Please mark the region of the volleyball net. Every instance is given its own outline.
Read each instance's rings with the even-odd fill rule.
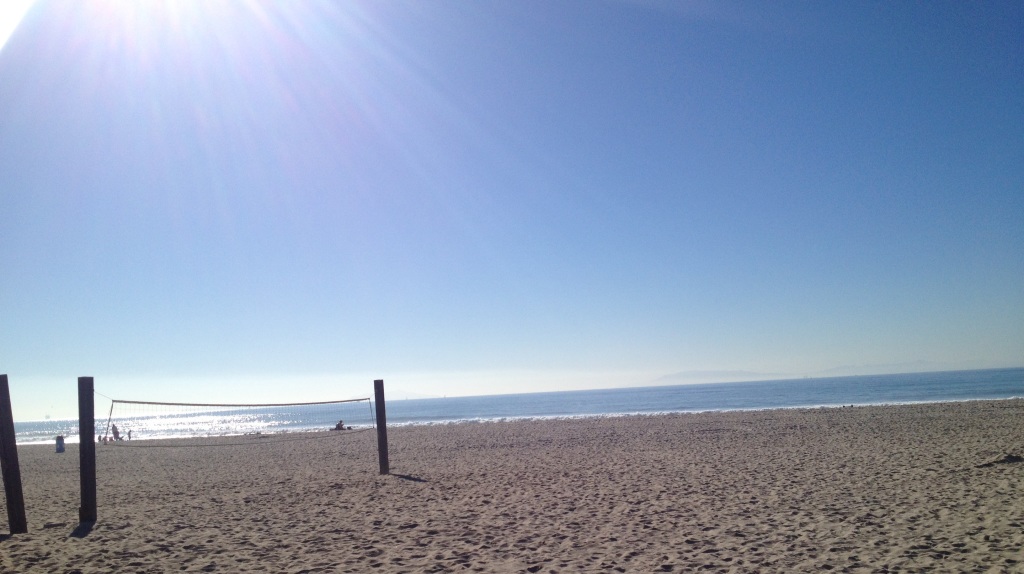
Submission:
[[[309,433],[319,433],[321,437],[336,436],[375,428],[376,424],[373,406],[370,397],[344,400],[300,403],[253,404],[217,404],[160,402],[111,399],[111,405],[105,421],[97,415],[97,440],[104,443],[125,444],[140,440],[180,439],[218,437],[292,438]]]

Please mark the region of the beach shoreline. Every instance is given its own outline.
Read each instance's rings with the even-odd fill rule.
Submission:
[[[77,444],[56,455],[51,444],[18,446],[30,533],[10,536],[0,527],[0,572],[596,572],[931,571],[1021,572],[1024,541],[1024,465],[1015,458],[1024,455],[1024,399],[902,405],[731,411],[389,427],[391,476],[378,475],[375,432],[339,433],[285,441],[271,437],[210,449],[215,439],[191,439],[185,447],[97,446],[98,522],[85,530],[77,522],[79,488]]]

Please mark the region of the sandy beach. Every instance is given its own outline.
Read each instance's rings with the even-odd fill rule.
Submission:
[[[392,475],[379,476],[374,432],[321,433],[305,440],[233,439],[225,446],[167,447],[135,440],[130,446],[98,446],[98,521],[90,528],[78,525],[79,485],[77,444],[56,455],[51,445],[19,447],[30,533],[8,535],[5,501],[0,500],[0,573],[205,572],[1024,572],[1024,400],[922,405],[643,416],[389,428]]]

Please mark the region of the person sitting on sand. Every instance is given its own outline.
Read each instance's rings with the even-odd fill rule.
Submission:
[[[337,424],[335,425],[334,430],[345,430],[345,426],[344,425],[343,420],[339,420]]]

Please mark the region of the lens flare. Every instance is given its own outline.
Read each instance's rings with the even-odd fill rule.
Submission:
[[[6,0],[0,3],[0,50],[2,50],[7,41],[13,33],[32,4],[35,0]]]

